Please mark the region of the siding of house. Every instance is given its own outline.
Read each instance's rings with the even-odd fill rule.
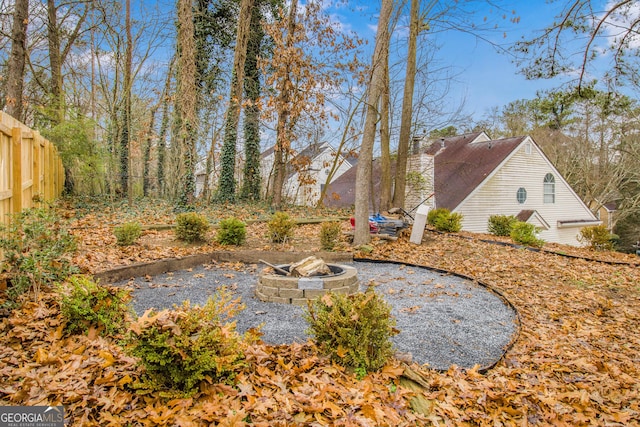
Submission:
[[[550,224],[550,229],[541,231],[539,237],[547,241],[575,245],[581,245],[577,238],[580,227],[558,228],[557,223],[562,220],[596,219],[550,163],[535,144],[531,142],[531,154],[526,154],[525,145],[531,141],[527,138],[523,142],[493,175],[466,198],[455,210],[463,215],[463,229],[472,232],[487,232],[487,224],[489,216],[495,214],[516,215],[522,210],[535,210]],[[543,203],[543,179],[548,172],[555,176],[555,203]],[[526,202],[519,204],[516,198],[516,193],[521,186],[527,190]]]
[[[268,190],[271,188],[271,184],[274,162],[274,155],[271,151],[265,155],[264,153],[261,157],[260,164],[261,183],[262,191],[262,196],[266,198]]]
[[[334,161],[336,152],[328,146],[313,158],[307,172],[302,172],[305,174],[305,178],[313,180],[316,182],[300,185],[299,179],[301,174],[297,172],[288,177],[284,187],[284,193],[286,198],[294,204],[299,205],[314,206],[318,202],[321,192],[322,187],[325,183]],[[332,181],[336,179],[349,169],[351,168],[351,164],[342,158],[340,158],[340,162],[332,178]]]

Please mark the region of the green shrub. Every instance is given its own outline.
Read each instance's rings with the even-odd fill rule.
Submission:
[[[113,232],[116,237],[118,245],[125,246],[131,245],[140,237],[141,233],[141,225],[136,222],[128,222],[116,227],[115,227]]]
[[[427,223],[432,226],[435,226],[436,219],[442,216],[447,216],[451,213],[448,209],[444,208],[437,208],[435,209],[429,210],[428,214],[427,215]]]
[[[513,224],[510,234],[511,239],[515,242],[519,244],[531,246],[536,247],[541,247],[544,245],[544,241],[542,239],[538,239],[536,235],[537,231],[534,225],[526,222],[518,221]]]
[[[62,314],[66,320],[65,332],[69,334],[86,334],[92,326],[103,336],[115,336],[125,331],[127,322],[131,319],[133,313],[131,308],[128,304],[131,298],[128,290],[122,288],[101,286],[86,276],[77,275],[69,278],[66,286],[60,284],[59,289],[62,296],[60,305]]]
[[[216,236],[216,241],[223,245],[242,245],[246,239],[246,224],[242,221],[236,218],[228,218],[220,221]]]
[[[462,215],[458,213],[451,213],[447,208],[439,208],[430,211],[427,215],[427,222],[437,230],[449,233],[456,233],[462,229]]]
[[[488,220],[488,233],[498,236],[510,236],[511,230],[513,226],[518,220],[515,216],[511,215],[491,215]]]
[[[294,230],[296,223],[287,213],[279,211],[273,214],[272,218],[267,222],[268,232],[268,236],[271,242],[276,243],[282,243],[293,237]]]
[[[451,213],[446,216],[441,216],[437,218],[434,225],[437,230],[445,232],[450,232],[454,233],[460,231],[462,227],[462,223],[463,215],[459,213]]]
[[[592,250],[613,250],[615,246],[615,242],[618,238],[618,236],[609,232],[604,224],[596,226],[585,227],[581,229],[578,239],[581,243],[588,245]]]
[[[308,333],[313,336],[320,350],[329,355],[335,362],[347,367],[354,368],[360,377],[367,372],[375,371],[384,366],[393,353],[393,348],[390,338],[397,333],[395,327],[395,321],[391,316],[391,307],[375,292],[370,288],[364,293],[358,293],[351,295],[328,293],[309,304],[308,309],[304,316],[309,325]]]
[[[321,227],[320,234],[321,245],[322,249],[327,250],[333,250],[337,244],[341,231],[341,227],[340,223],[336,222],[324,222]]]
[[[458,213],[451,213],[447,208],[439,208],[428,211],[427,220],[428,224],[436,228],[436,230],[446,232],[457,232],[461,230],[462,226],[462,215]]]
[[[32,289],[37,293],[42,286],[48,286],[64,279],[79,270],[70,263],[70,257],[77,248],[76,239],[63,225],[61,221],[52,210],[36,208],[25,210],[11,216],[8,225],[0,225],[0,249],[4,252],[0,272],[7,272],[11,285],[7,288],[5,307],[14,307],[19,296]]]
[[[209,222],[203,215],[193,212],[185,212],[177,215],[176,220],[175,234],[178,239],[188,242],[204,241],[206,234],[210,228]]]
[[[202,307],[198,306],[191,307],[188,302],[171,310],[156,312],[149,310],[136,321],[130,324],[130,346],[132,354],[139,358],[145,368],[147,376],[144,380],[147,387],[156,390],[167,388],[189,394],[195,392],[200,382],[206,378],[214,382],[224,382],[232,384],[238,370],[245,366],[243,339],[235,330],[235,322],[228,322],[242,307],[237,300],[231,300],[231,293],[223,288]]]

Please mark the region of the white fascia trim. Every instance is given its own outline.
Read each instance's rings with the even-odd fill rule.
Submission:
[[[562,228],[573,228],[580,227],[597,226],[602,224],[602,221],[583,221],[578,220],[574,221],[558,221],[557,224],[557,228],[561,229]]]

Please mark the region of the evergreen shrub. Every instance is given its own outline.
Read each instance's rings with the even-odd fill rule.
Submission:
[[[270,220],[267,222],[269,240],[274,243],[282,243],[293,237],[296,224],[295,221],[285,212],[279,211],[274,213]]]
[[[117,240],[117,244],[123,246],[127,246],[131,245],[140,237],[141,233],[141,225],[136,222],[128,222],[114,228],[114,234]]]
[[[390,338],[399,332],[394,328],[395,320],[391,315],[391,307],[370,287],[366,292],[348,295],[328,293],[310,303],[304,316],[309,325],[308,333],[313,336],[316,343],[321,351],[330,356],[336,363],[354,369],[358,376],[363,376],[368,372],[376,371],[383,367],[393,355],[393,347]]]
[[[448,232],[457,232],[461,230],[462,226],[462,215],[458,213],[451,213],[447,208],[438,208],[430,211],[427,215],[427,222],[439,231]]]
[[[337,244],[341,231],[341,226],[339,222],[324,222],[321,227],[320,234],[321,246],[323,250],[333,250]]]
[[[65,332],[69,334],[86,334],[92,326],[103,336],[115,336],[125,331],[127,323],[132,319],[133,311],[128,304],[131,299],[129,291],[123,288],[102,286],[96,283],[87,276],[78,275],[69,277],[66,283],[59,285],[58,289],[61,295],[60,307],[62,315],[66,319]]]
[[[176,226],[174,232],[178,239],[188,242],[204,241],[206,234],[210,229],[210,225],[206,217],[200,214],[193,212],[185,212],[177,215],[176,218]]]
[[[243,308],[238,299],[233,300],[230,291],[221,289],[201,307],[195,306],[191,307],[188,301],[172,310],[155,311],[149,310],[140,318],[130,324],[130,348],[133,355],[139,358],[146,371],[147,376],[143,380],[147,388],[154,390],[168,389],[189,395],[194,393],[202,380],[232,384],[238,371],[246,365],[244,354],[244,345],[257,339],[252,331],[244,337],[235,332],[235,323],[229,320]]]
[[[70,256],[77,250],[77,240],[64,226],[60,218],[51,209],[31,208],[12,215],[7,225],[0,225],[0,249],[4,252],[0,267],[0,272],[6,272],[11,283],[6,292],[6,300],[2,305],[9,307],[15,307],[18,297],[31,289],[37,293],[42,286],[49,286],[64,279],[70,275],[78,272],[78,268],[71,264]]]
[[[544,240],[538,238],[536,234],[537,232],[536,227],[532,224],[526,222],[518,221],[513,224],[510,234],[511,239],[516,243],[529,246],[537,247],[541,247],[545,244]]]
[[[240,246],[246,241],[246,224],[242,221],[236,218],[231,217],[220,221],[216,236],[216,241],[223,245],[233,245]]]
[[[604,224],[596,226],[585,227],[581,229],[579,238],[577,239],[582,243],[587,245],[594,250],[613,250],[615,247],[615,243],[618,238],[618,236],[609,232]]]
[[[491,215],[488,220],[488,233],[498,236],[510,236],[511,230],[513,226],[518,220],[515,216],[511,215]]]
[[[427,223],[432,226],[435,226],[436,219],[442,216],[448,215],[450,212],[448,209],[444,208],[435,208],[437,209],[432,209],[428,211],[427,218]]]

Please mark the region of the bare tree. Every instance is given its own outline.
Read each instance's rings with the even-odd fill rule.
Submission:
[[[292,78],[291,73],[293,72],[291,63],[287,63],[284,69],[282,78],[278,79],[278,96],[276,105],[278,118],[276,129],[276,144],[274,152],[274,169],[275,173],[272,186],[273,196],[273,204],[278,208],[282,207],[283,199],[282,191],[284,183],[286,171],[285,167],[286,165],[285,160],[291,145],[291,130],[292,126],[290,121],[291,113],[289,106],[292,97],[293,85],[291,84]],[[283,47],[287,51],[292,51],[294,48],[296,29],[297,9],[297,0],[292,0],[287,20],[286,21],[287,27],[286,36]]]
[[[421,21],[419,10],[420,4],[419,0],[411,0],[409,35],[408,41],[407,64],[405,74],[405,79],[404,92],[402,104],[402,110],[396,167],[395,183],[392,204],[397,207],[404,207],[406,182],[407,164],[407,160],[409,152],[409,143],[412,126],[413,106],[413,100],[416,72],[417,40],[420,29]]]
[[[7,85],[5,101],[5,108],[7,113],[19,120],[23,120],[23,94],[24,76],[26,57],[26,47],[29,5],[28,0],[16,0],[14,8],[13,23],[11,35],[12,41],[7,73]]]
[[[130,0],[125,0],[125,25],[126,39],[124,75],[124,107],[122,111],[122,128],[120,144],[120,179],[123,195],[126,195],[130,208],[133,204],[132,179],[132,169],[130,164],[131,144],[131,104],[132,90],[131,86],[132,76],[132,48],[131,19]]]
[[[391,147],[391,138],[390,119],[391,109],[390,92],[391,88],[390,84],[389,67],[389,49],[390,39],[382,40],[383,46],[384,64],[384,81],[381,102],[380,137],[381,157],[380,155],[381,171],[380,194],[380,211],[388,211],[392,206],[392,192]]]
[[[65,107],[63,73],[63,66],[74,45],[84,32],[89,30],[84,25],[89,13],[91,1],[78,1],[71,4],[57,4],[55,0],[47,0],[48,20],[47,24],[50,70],[50,92],[52,104],[54,111],[52,119],[55,124],[64,121]]]
[[[356,175],[355,224],[354,245],[362,245],[368,243],[371,239],[368,220],[371,197],[369,186],[371,181],[373,150],[376,132],[376,124],[379,119],[379,105],[384,83],[384,43],[389,37],[389,26],[393,5],[393,0],[382,0],[382,4],[376,36],[376,40],[371,69],[371,76],[368,87],[368,97],[365,124]]]

